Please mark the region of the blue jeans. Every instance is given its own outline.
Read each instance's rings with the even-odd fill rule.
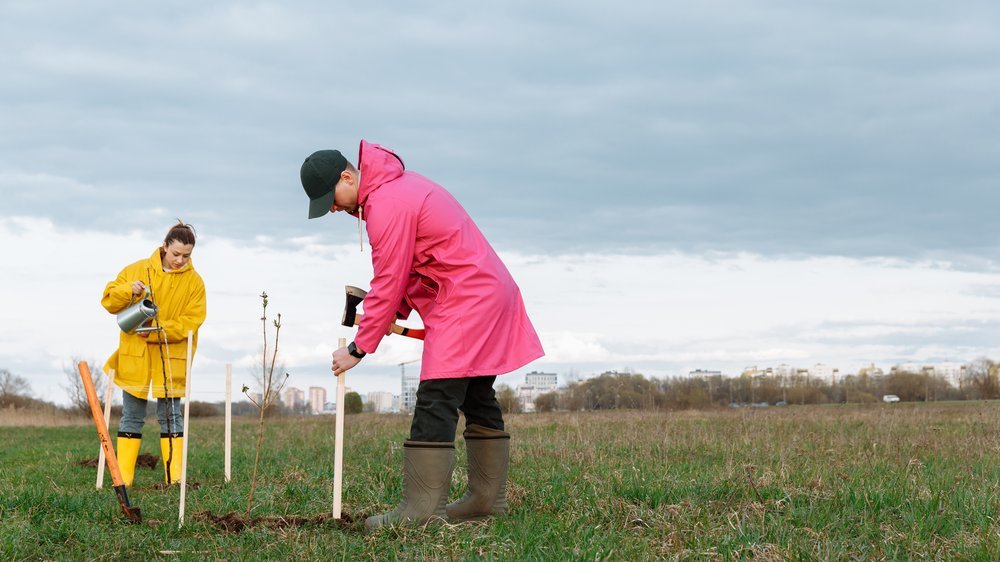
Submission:
[[[148,401],[144,399],[137,398],[127,392],[123,392],[123,406],[122,415],[119,426],[119,435],[124,433],[128,436],[140,436],[144,424]],[[157,412],[161,430],[161,436],[182,436],[184,431],[182,410],[179,398],[157,398]],[[168,409],[170,416],[170,423],[168,428],[167,420]]]

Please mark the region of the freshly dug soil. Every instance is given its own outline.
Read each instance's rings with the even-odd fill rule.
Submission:
[[[207,511],[195,513],[193,517],[196,520],[208,521],[216,527],[227,532],[238,533],[247,528],[264,527],[276,530],[312,526],[331,526],[343,530],[347,530],[355,526],[356,519],[348,514],[344,513],[340,520],[335,520],[330,513],[319,514],[314,516],[299,516],[295,515],[279,516],[264,516],[252,517],[248,520],[242,513],[230,512],[224,515],[216,515]],[[363,521],[366,517],[362,517],[356,521]]]
[[[151,485],[150,488],[154,490],[166,490],[175,489],[179,486],[179,482],[176,481],[170,484],[162,481]],[[188,480],[186,483],[187,489],[192,490],[198,489],[202,487],[202,484],[199,482]]]
[[[159,462],[160,457],[146,453],[142,453],[137,457],[136,466],[138,468],[147,468],[152,469],[156,467]],[[94,458],[77,461],[76,464],[83,467],[96,468],[99,461],[99,457],[94,457]]]
[[[136,466],[140,468],[147,468],[152,469],[156,467],[159,462],[160,457],[154,456],[153,455],[144,453],[145,454],[140,454],[137,458]]]

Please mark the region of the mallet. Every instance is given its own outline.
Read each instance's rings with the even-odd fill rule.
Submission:
[[[368,292],[357,287],[351,286],[346,286],[346,300],[344,312],[342,319],[342,326],[351,327],[358,325],[363,316],[357,313],[358,306],[363,300]],[[390,328],[393,333],[420,340],[424,339],[425,329],[411,329],[403,327],[393,323]]]
[[[92,414],[98,433],[99,439],[104,450],[108,468],[111,474],[115,493],[124,514],[129,522],[138,524],[142,522],[141,512],[139,508],[131,505],[127,493],[126,487],[122,478],[114,449],[112,445],[92,380],[88,364],[82,360],[78,366]]]

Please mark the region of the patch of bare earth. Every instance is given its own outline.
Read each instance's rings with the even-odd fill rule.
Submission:
[[[274,530],[281,530],[305,527],[333,527],[343,530],[355,530],[360,531],[360,526],[355,523],[362,521],[367,517],[355,518],[349,514],[342,514],[341,519],[334,519],[331,513],[325,513],[312,516],[287,515],[281,516],[261,516],[246,518],[243,513],[230,512],[223,515],[216,515],[207,511],[195,513],[193,519],[201,521],[205,521],[219,529],[227,532],[238,533],[248,528],[266,528]]]
[[[160,458],[153,455],[144,453],[138,456],[136,462],[136,467],[151,469],[155,468],[159,462]],[[83,467],[96,468],[99,461],[99,457],[96,457],[88,459],[84,459],[76,462],[76,464]]]

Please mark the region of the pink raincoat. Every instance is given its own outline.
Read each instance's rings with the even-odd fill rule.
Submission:
[[[402,160],[388,149],[362,140],[359,151],[360,184],[358,198],[372,250],[374,277],[363,303],[364,313],[354,344],[363,351],[373,353],[395,317],[405,319],[413,309],[419,313],[426,331],[420,380],[499,375],[515,370],[545,354],[526,312],[520,291],[504,264],[458,201],[442,187],[419,174],[405,170]]]

